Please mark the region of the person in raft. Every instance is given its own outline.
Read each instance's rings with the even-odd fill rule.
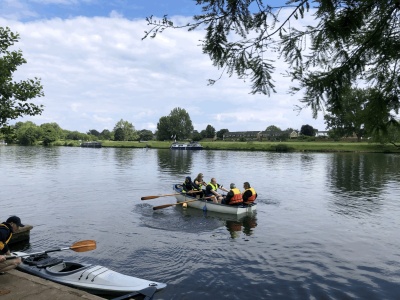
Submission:
[[[223,204],[232,205],[239,205],[243,203],[242,194],[240,190],[238,189],[234,183],[231,183],[230,186],[230,190],[227,194],[225,198],[223,199],[221,203]]]
[[[243,203],[248,204],[249,204],[253,203],[256,199],[258,195],[257,194],[255,190],[255,189],[250,186],[249,182],[244,182],[244,189],[245,189],[242,195],[243,201]]]
[[[220,194],[218,193],[218,189],[223,190],[221,191],[230,192],[222,186],[223,185],[218,184],[215,178],[211,178],[211,181],[207,184],[206,189],[206,194],[205,192],[206,197],[211,197],[212,201],[216,203],[221,203],[221,202],[224,197]]]

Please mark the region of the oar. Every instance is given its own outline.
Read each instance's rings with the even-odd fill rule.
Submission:
[[[199,200],[202,200],[212,198],[212,196],[208,197],[201,198],[185,201],[172,204],[167,204],[158,206],[154,206],[153,209],[154,210],[156,210],[168,207],[182,204],[192,202]]]
[[[172,194],[168,194],[153,196],[149,196],[141,197],[141,200],[148,200],[155,199],[161,197],[172,196],[179,195],[182,193],[176,193]],[[200,191],[189,191],[186,193],[195,193]]]
[[[172,194],[167,194],[155,196],[146,196],[141,198],[141,200],[146,200],[157,199],[155,198],[170,196],[178,195],[181,193],[176,193]]]
[[[6,259],[10,259],[18,257],[33,256],[33,255],[51,253],[49,252],[54,252],[66,250],[72,250],[76,252],[82,252],[91,251],[95,249],[96,249],[96,241],[92,240],[83,240],[73,244],[72,246],[64,248],[60,248],[43,251],[34,253],[28,253],[21,255],[7,256]]]
[[[156,210],[172,206],[179,205],[186,203],[193,202],[198,200],[200,199],[193,199],[195,200],[190,200],[182,202],[180,202],[172,204],[167,204],[158,206],[154,206],[153,209],[154,210]]]

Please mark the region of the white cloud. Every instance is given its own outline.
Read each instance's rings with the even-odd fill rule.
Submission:
[[[227,128],[231,131],[244,130],[262,130],[272,124],[284,129],[291,127],[299,130],[301,125],[308,124],[321,130],[325,128],[321,119],[317,121],[312,119],[310,111],[303,111],[299,117],[293,109],[298,102],[298,98],[288,95],[286,91],[291,82],[276,72],[275,79],[278,93],[269,97],[249,94],[251,84],[226,75],[213,86],[207,86],[207,79],[220,77],[220,71],[216,69],[198,45],[204,32],[189,32],[182,30],[168,30],[155,39],[141,40],[145,30],[150,30],[144,20],[127,20],[117,13],[111,17],[78,17],[64,20],[60,19],[41,20],[25,23],[0,18],[0,26],[9,26],[11,30],[19,32],[21,38],[16,48],[21,49],[28,63],[21,67],[16,75],[19,79],[31,78],[37,76],[41,78],[46,97],[38,99],[46,106],[42,116],[25,118],[21,121],[30,120],[38,124],[45,122],[56,122],[64,129],[86,132],[90,129],[112,129],[121,118],[130,122],[138,129],[149,129],[154,131],[160,117],[168,115],[173,108],[180,107],[187,110],[194,124],[195,130],[201,131],[209,124],[218,129]],[[179,22],[186,23],[183,17]]]

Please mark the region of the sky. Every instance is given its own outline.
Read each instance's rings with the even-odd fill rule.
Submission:
[[[199,42],[204,36],[205,31],[167,30],[156,38],[142,40],[145,31],[150,30],[145,17],[167,15],[178,24],[185,24],[201,11],[193,0],[0,0],[0,25],[20,34],[20,39],[14,48],[21,50],[27,63],[20,67],[14,75],[15,80],[39,77],[43,86],[45,96],[32,101],[36,104],[44,104],[42,115],[31,117],[26,116],[16,121],[31,121],[38,125],[53,122],[65,130],[84,132],[94,129],[100,132],[105,129],[112,130],[117,122],[122,119],[133,124],[136,130],[148,129],[155,132],[160,118],[169,115],[174,108],[183,108],[188,112],[195,130],[200,131],[211,125],[217,130],[224,129],[231,131],[262,131],[272,124],[283,129],[291,128],[300,130],[301,126],[308,124],[321,131],[326,128],[321,112],[315,120],[310,109],[303,109],[300,113],[294,108],[300,104],[301,94],[293,95],[287,94],[292,81],[281,74],[288,68],[285,63],[277,61],[273,77],[277,92],[268,96],[251,94],[251,83],[226,74],[211,87],[207,80],[221,77],[221,70],[213,66],[208,56],[203,54]],[[274,0],[271,4],[281,4],[286,1]]]

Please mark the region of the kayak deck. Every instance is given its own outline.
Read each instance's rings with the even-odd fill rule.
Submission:
[[[150,287],[154,288],[158,291],[166,287],[166,283],[160,283],[122,274],[114,271],[106,267],[98,265],[82,264],[74,262],[68,262],[58,258],[51,257],[46,254],[41,254],[26,258],[18,267],[18,269],[33,275],[53,281],[62,284],[84,290],[91,293],[101,295],[120,295],[130,293],[138,293]],[[20,256],[25,254],[22,252],[16,252],[15,254]]]

